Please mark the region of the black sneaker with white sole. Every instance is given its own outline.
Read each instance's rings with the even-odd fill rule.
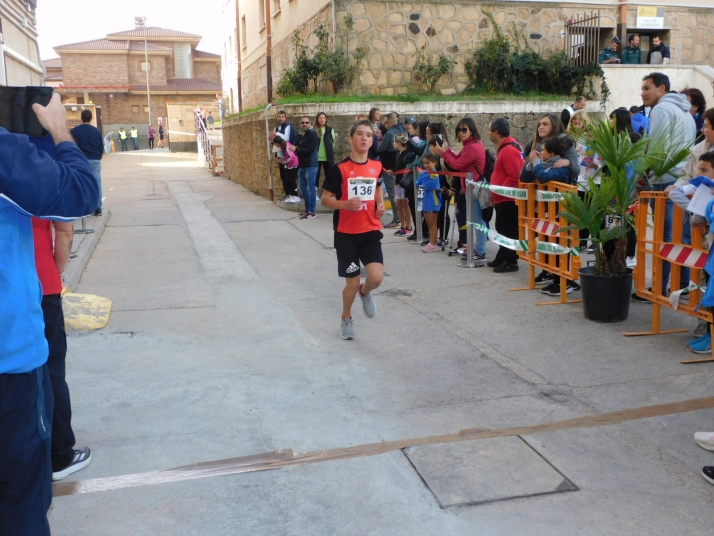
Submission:
[[[711,484],[714,485],[714,467],[712,466],[705,466],[702,470],[702,474],[705,479]]]
[[[554,280],[554,276],[550,273],[546,271],[542,271],[539,275],[535,277],[535,282],[536,286],[549,285],[553,284]]]
[[[62,470],[53,472],[52,475],[52,480],[57,481],[61,480],[74,473],[88,466],[91,462],[91,451],[89,447],[81,447],[74,450],[74,454],[72,462],[67,467]]]
[[[636,292],[631,294],[631,300],[638,303],[652,303],[651,301],[645,298],[640,296],[639,296]],[[646,290],[650,292],[652,291],[651,287]]]

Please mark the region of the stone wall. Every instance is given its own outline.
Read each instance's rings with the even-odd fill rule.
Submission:
[[[493,149],[487,137],[487,125],[495,118],[504,116],[511,124],[511,133],[524,144],[533,139],[538,119],[545,113],[559,113],[571,102],[567,101],[548,102],[428,102],[412,103],[378,102],[368,104],[352,103],[309,104],[280,106],[288,113],[288,121],[296,126],[301,115],[312,117],[323,111],[328,115],[330,125],[334,128],[337,135],[335,146],[335,156],[336,162],[349,155],[350,149],[348,138],[349,130],[357,114],[367,112],[371,106],[376,106],[385,114],[390,111],[398,111],[402,119],[410,115],[419,121],[443,122],[447,127],[449,139],[453,139],[454,130],[461,118],[468,116],[474,118],[486,146]],[[265,197],[269,197],[269,179],[267,159],[267,137],[263,112],[257,112],[226,120],[223,125],[224,161],[225,175],[232,180]],[[273,180],[275,196],[281,196],[283,192],[276,161],[274,161]],[[600,102],[590,102],[587,111],[595,116],[600,108]],[[277,123],[274,118],[275,107],[270,122],[271,130]],[[461,147],[454,145],[457,151]]]
[[[564,49],[563,33],[567,19],[600,10],[600,49],[604,48],[615,33],[618,20],[617,7],[613,5],[534,3],[523,4],[471,2],[465,0],[455,3],[440,0],[400,3],[384,0],[337,0],[336,18],[341,34],[345,36],[344,18],[349,12],[356,26],[348,37],[348,47],[352,52],[361,45],[370,48],[365,67],[354,90],[359,93],[390,95],[421,89],[419,81],[414,79],[413,71],[417,51],[423,47],[434,57],[443,52],[456,62],[453,73],[443,76],[435,89],[445,95],[461,93],[469,83],[464,65],[482,42],[493,36],[492,22],[483,12],[488,12],[506,35],[518,34],[521,45],[545,55]],[[671,29],[663,33],[665,41],[671,48],[673,64],[706,63],[708,58],[714,57],[714,13],[711,9],[666,7],[665,26]],[[284,69],[293,63],[294,51],[290,38],[273,45],[273,81],[275,89]],[[301,35],[309,44],[314,45],[313,30],[319,21],[326,21],[331,26],[331,7],[327,6],[300,28]],[[628,9],[628,28],[636,27],[636,6]],[[246,74],[244,70],[243,81],[245,86]],[[247,89],[243,95],[251,95]]]

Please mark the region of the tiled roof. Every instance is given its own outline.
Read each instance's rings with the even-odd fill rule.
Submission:
[[[140,42],[135,42],[124,40],[97,39],[99,40],[94,40],[57,46],[54,50],[119,50],[144,51],[144,43]],[[169,47],[148,43],[147,47],[149,51],[171,51],[173,50]],[[57,59],[60,63],[59,67],[61,68],[61,60]]]
[[[69,44],[54,47],[55,50],[128,50],[128,41],[111,41],[107,39],[99,39],[95,40]]]
[[[196,50],[194,50],[193,53],[193,58],[196,59],[220,59],[220,55],[208,52]]]
[[[56,74],[50,75],[45,76],[45,81],[62,81],[63,79],[63,75],[61,72],[60,74]]]
[[[214,91],[219,92],[223,89],[221,83],[198,79],[167,79],[167,85],[151,85],[151,91]],[[132,91],[146,91],[146,85],[136,85],[131,87]]]
[[[52,58],[54,59],[45,60],[43,61],[43,65],[44,65],[46,69],[61,69],[62,67],[62,62],[61,58]]]
[[[148,37],[161,38],[178,38],[201,39],[200,35],[188,33],[156,27],[148,27],[145,29],[137,29],[126,31],[108,34],[107,38],[138,37],[143,38],[146,34]]]

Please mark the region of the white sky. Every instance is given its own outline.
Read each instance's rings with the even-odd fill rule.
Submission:
[[[221,33],[222,0],[121,0],[117,2],[107,2],[100,0],[38,0],[37,15],[41,60],[58,57],[52,47],[60,45],[103,38],[109,33],[134,29],[134,16],[147,16],[147,26],[154,26],[197,34],[204,36],[198,46],[200,50],[219,54],[223,47],[223,39]]]

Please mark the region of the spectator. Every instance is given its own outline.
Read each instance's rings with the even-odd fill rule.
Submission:
[[[696,126],[693,117],[689,112],[691,105],[683,94],[670,93],[670,81],[667,75],[657,72],[652,72],[643,79],[641,94],[644,105],[653,107],[650,116],[650,137],[654,140],[659,140],[666,143],[666,150],[671,152],[692,146],[695,138]],[[681,173],[686,163],[686,161],[674,168],[671,173],[658,178],[658,182],[651,185],[653,189],[659,191],[668,191],[669,187],[674,185],[676,179]],[[673,202],[668,198],[665,207],[663,238],[664,242],[671,242],[672,238],[673,210]],[[671,266],[670,262],[663,262],[662,293],[666,295]],[[680,289],[686,287],[689,282],[687,269],[681,269]],[[633,292],[632,297],[633,301],[652,303]],[[683,225],[684,231],[688,230],[688,225]],[[653,201],[652,206],[653,211],[655,206]]]
[[[103,139],[104,145],[104,152],[107,153],[113,152],[112,151],[113,142],[115,135],[114,131],[110,131],[107,135],[105,135]]]
[[[290,145],[295,144],[295,138],[296,136],[295,129],[287,120],[287,114],[283,109],[277,112],[276,117],[278,125],[273,128],[273,133],[278,134]],[[280,178],[283,185],[290,183],[290,179],[288,169],[284,165],[279,165]],[[274,145],[272,150],[276,153],[280,150]]]
[[[670,50],[662,41],[661,36],[656,35],[652,37],[652,45],[648,53],[646,64],[662,64],[666,65],[670,63]]]
[[[82,124],[75,127],[70,131],[77,145],[89,162],[92,168],[99,190],[99,199],[98,204],[94,211],[94,216],[101,216],[102,212],[101,161],[103,154],[104,143],[101,132],[91,124],[93,116],[91,110],[85,109],[81,114]]]
[[[580,110],[573,115],[566,131],[567,135],[576,141],[576,151],[579,157],[580,169],[577,181],[579,198],[584,199],[586,191],[590,190],[590,179],[596,184],[600,184],[600,176],[596,174],[600,166],[601,161],[598,155],[592,153],[582,142],[583,138],[582,134],[587,125],[590,121],[588,114],[584,110]],[[594,253],[594,246],[588,251],[587,244],[587,240],[589,236],[589,230],[585,228],[579,231],[580,245],[579,243],[580,250]]]
[[[617,50],[620,43],[620,39],[616,36],[611,39],[609,46],[604,49],[599,55],[599,59],[598,60],[600,64],[618,64],[622,62],[618,56]]]
[[[91,167],[75,144],[66,124],[65,111],[59,94],[55,94],[46,108],[34,103],[33,108],[40,122],[56,144],[54,158],[32,146],[27,136],[12,134],[0,127],[0,229],[0,255],[3,275],[0,279],[0,323],[3,330],[0,345],[0,534],[48,536],[50,532],[47,516],[51,501],[51,433],[49,416],[53,414],[53,397],[47,366],[48,348],[44,333],[44,322],[35,262],[30,214],[57,219],[72,219],[91,212],[98,204],[98,186]]]
[[[424,171],[419,176],[417,180],[417,186],[423,193],[422,201],[423,205],[421,209],[424,215],[428,228],[428,234],[429,242],[421,248],[423,252],[434,252],[438,250],[437,241],[438,230],[437,229],[437,218],[442,201],[440,191],[441,187],[439,177],[436,171],[437,157],[433,155],[427,155],[423,160]]]
[[[287,203],[299,203],[300,199],[297,194],[297,178],[299,162],[298,157],[288,149],[288,144],[282,136],[276,134],[271,141],[274,147],[278,148],[277,156],[281,172],[281,180],[284,176],[287,180],[283,180],[283,186],[284,194],[280,199]],[[284,173],[283,167],[288,171]]]
[[[395,174],[395,196],[396,208],[401,225],[400,229],[393,234],[396,236],[409,236],[413,234],[412,221],[412,214],[409,205],[409,201],[406,195],[406,188],[413,188],[412,182],[413,176],[412,172]],[[406,169],[407,165],[407,160],[413,160],[416,156],[408,150],[407,145],[409,138],[405,135],[397,135],[394,142],[394,146],[398,151],[397,161],[395,167],[399,170]]]
[[[149,148],[151,150],[153,150],[154,146],[154,142],[156,134],[156,130],[154,128],[152,124],[150,124],[147,132],[147,136]]]
[[[127,139],[127,134],[123,126],[119,130],[119,135],[121,143],[121,147],[122,151],[123,152],[128,150],[127,145],[128,140]]]
[[[373,138],[373,145],[370,151],[369,159],[379,159],[379,155],[377,151],[382,138],[387,131],[386,127],[381,122],[381,110],[373,106],[370,110],[367,118],[373,126],[375,134]]]
[[[398,152],[394,147],[394,140],[397,135],[406,135],[406,129],[398,120],[398,115],[394,112],[390,112],[386,118],[385,125],[388,131],[383,134],[381,141],[377,149],[378,154],[382,163],[384,171],[384,176],[383,180],[391,206],[392,214],[392,221],[383,227],[388,228],[395,228],[400,226],[400,222],[396,205],[395,197],[394,193],[395,179],[393,172],[396,171],[396,160]]]
[[[209,111],[207,117],[207,121],[208,129],[211,130],[215,130],[214,126],[215,120],[215,119],[212,115],[212,111]]]
[[[414,221],[414,225],[422,225],[422,221],[417,221],[416,202],[416,194],[414,184],[414,169],[421,167],[422,157],[428,151],[427,144],[428,122],[422,122],[420,123],[412,123],[406,126],[408,133],[411,137],[407,142],[408,157],[406,158],[405,167],[411,171],[411,172],[403,177],[401,183],[404,188],[410,214]],[[411,243],[416,242],[418,238],[416,232],[409,234],[404,234]],[[426,223],[421,227],[424,230]],[[424,232],[422,236],[427,236]]]
[[[35,264],[43,295],[41,303],[44,320],[44,331],[49,351],[47,365],[54,401],[54,411],[52,419],[52,431],[51,452],[53,481],[58,481],[88,466],[91,462],[91,450],[87,447],[75,448],[75,438],[71,423],[71,407],[69,389],[65,379],[65,362],[67,347],[61,296],[64,271],[70,257],[74,226],[71,222],[54,222],[33,217],[32,221],[35,255]],[[54,241],[52,231],[53,225],[55,230]]]
[[[702,141],[703,137],[702,131],[704,119],[704,114],[706,110],[706,100],[702,92],[696,88],[687,88],[681,92],[687,99],[691,105],[690,112],[694,119],[697,131],[696,134],[696,139],[695,143],[699,143]]]
[[[226,100],[227,99],[220,94],[216,94],[216,102],[219,108],[219,113],[220,121],[223,122],[225,118],[227,105]]]
[[[623,49],[622,54],[621,60],[622,64],[641,64],[641,58],[640,39],[639,35],[635,34],[631,34],[628,38],[629,45]]]
[[[316,217],[315,210],[316,202],[315,179],[318,169],[318,155],[319,139],[317,134],[311,125],[310,117],[304,115],[300,121],[300,127],[294,146],[290,145],[287,147],[298,156],[299,164],[298,173],[300,189],[302,192],[305,203],[305,211],[300,216],[301,219],[311,219]]]
[[[507,120],[503,118],[498,118],[490,123],[488,135],[489,139],[496,147],[496,161],[491,177],[491,185],[517,188],[524,159],[522,148],[514,138],[510,136],[510,126]],[[518,226],[518,209],[514,199],[492,193],[491,197],[494,204],[496,216],[496,231],[503,236],[513,239],[519,239]],[[505,273],[519,271],[517,251],[500,246],[495,258],[486,264],[496,273]],[[574,116],[570,123],[577,117]]]
[[[703,113],[702,141],[693,147],[690,158],[685,165],[675,185],[680,186],[688,182],[699,175],[698,169],[699,159],[702,154],[714,151],[714,108],[711,108]]]
[[[455,129],[455,136],[463,145],[462,150],[457,154],[449,146],[447,141],[434,137],[429,140],[431,154],[443,158],[444,163],[450,170],[462,172],[473,172],[473,181],[485,180],[486,154],[480,135],[473,119],[467,117],[460,120]],[[478,199],[465,199],[466,179],[461,177],[458,181],[460,189],[452,188],[449,192],[450,196],[457,195],[457,220],[459,227],[460,242],[466,245],[466,203],[472,202],[472,222],[487,225],[483,219],[481,206]],[[475,231],[475,252],[466,251],[467,259],[469,255],[474,255],[474,260],[486,260],[486,235],[480,231]]]
[[[568,107],[562,111],[561,116],[561,121],[564,128],[567,128],[571,117],[576,111],[581,110],[585,108],[587,104],[587,99],[583,96],[578,96],[573,104]]]
[[[320,170],[324,169],[325,179],[330,169],[334,164],[334,143],[336,135],[334,129],[328,125],[328,116],[323,112],[319,112],[316,118],[316,130],[320,139],[320,143],[318,151],[318,171],[316,177],[316,189],[319,189],[319,182]]]
[[[134,150],[138,150],[139,149],[138,138],[138,132],[136,128],[132,126],[130,130],[130,136],[132,140]]]
[[[629,110],[631,117],[631,121],[633,130],[637,133],[642,135],[643,134],[649,132],[649,118],[645,116],[642,112],[640,107],[636,106],[632,106]]]
[[[158,148],[163,148],[164,130],[163,126],[160,122],[158,130],[159,137]]]

